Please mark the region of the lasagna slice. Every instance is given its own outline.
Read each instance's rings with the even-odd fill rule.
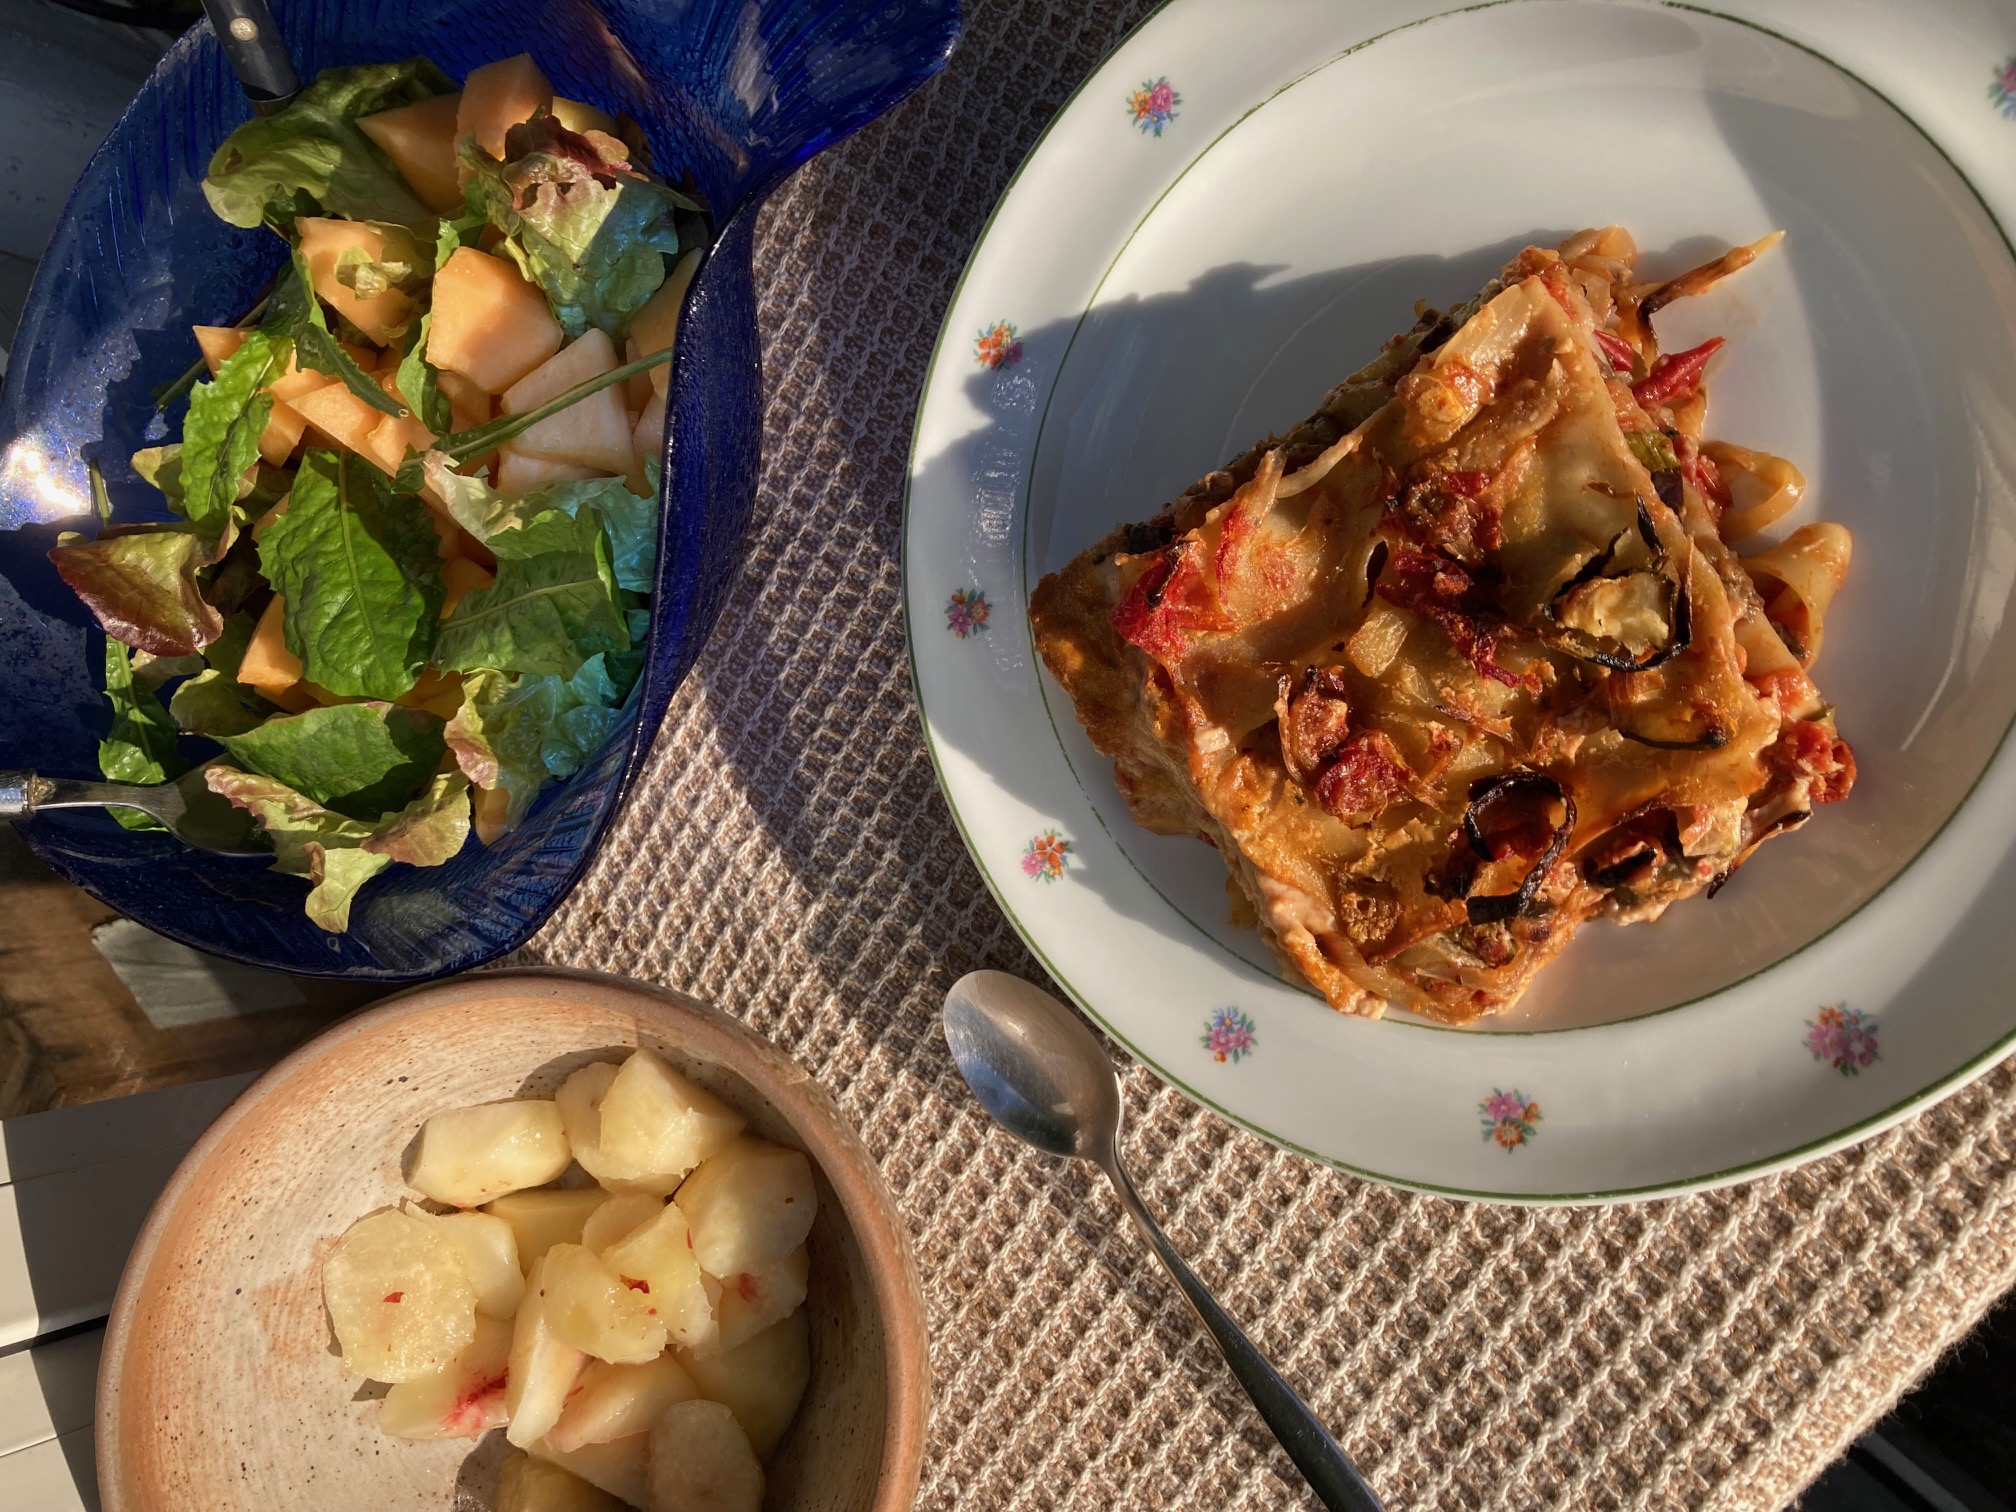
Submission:
[[[1447,314],[1423,308],[1416,326],[1327,396],[1314,416],[1201,480],[1151,520],[1116,531],[1039,584],[1029,605],[1037,646],[1144,827],[1206,838],[1227,862],[1235,892],[1284,961],[1342,1011],[1376,1015],[1390,1002],[1456,1025],[1511,1005],[1586,919],[1653,920],[1675,900],[1719,887],[1764,840],[1797,827],[1852,786],[1855,760],[1809,676],[1827,603],[1849,564],[1848,533],[1836,524],[1808,525],[1747,560],[1731,548],[1797,504],[1804,479],[1784,460],[1703,439],[1703,371],[1721,342],[1661,355],[1651,325],[1658,308],[1746,265],[1776,236],[1659,285],[1634,281],[1635,247],[1613,227],[1521,253],[1474,299]]]

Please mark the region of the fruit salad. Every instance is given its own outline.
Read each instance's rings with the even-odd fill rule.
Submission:
[[[522,1099],[445,1111],[427,1119],[411,1152],[407,1180],[421,1198],[359,1218],[339,1239],[322,1267],[324,1299],[346,1370],[390,1386],[377,1410],[383,1432],[401,1439],[472,1438],[501,1427],[515,1452],[504,1465],[495,1512],[617,1511],[625,1504],[652,1512],[755,1512],[763,1500],[764,1464],[785,1436],[810,1377],[807,1243],[818,1202],[807,1156],[748,1134],[742,1116],[647,1049],[618,1064],[592,1063],[571,1074],[553,1099]],[[578,1166],[592,1184],[553,1185]]]
[[[160,493],[169,521],[117,525],[94,465],[98,534],[64,536],[50,556],[106,630],[106,692],[114,717],[99,763],[113,781],[159,783],[188,770],[192,736],[209,743],[208,785],[259,820],[281,869],[308,881],[307,914],[327,931],[345,931],[357,890],[388,865],[437,865],[516,826],[546,782],[574,774],[618,728],[640,677],[653,588],[670,353],[707,230],[701,203],[654,174],[635,125],[557,94],[528,55],[476,67],[458,88],[427,59],[327,69],[286,109],[240,126],[213,157],[203,189],[220,218],[284,238],[288,255],[264,299],[233,326],[199,326],[180,440],[136,454],[133,471]],[[115,808],[133,828],[155,822]]]

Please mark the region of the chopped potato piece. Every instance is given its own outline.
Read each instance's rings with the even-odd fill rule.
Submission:
[[[357,1221],[341,1236],[322,1268],[324,1300],[347,1368],[365,1378],[396,1383],[443,1371],[473,1342],[476,1332],[476,1295],[458,1250],[444,1235],[420,1218],[388,1208]]]
[[[809,1321],[802,1309],[732,1350],[702,1356],[681,1348],[676,1355],[704,1396],[728,1406],[747,1433],[758,1455],[767,1460],[788,1429],[810,1377]]]
[[[428,208],[442,215],[460,213],[465,202],[456,160],[457,121],[462,95],[457,91],[358,118],[357,127],[390,158],[397,169]]]
[[[618,1363],[640,1363],[658,1356],[667,1346],[667,1330],[646,1293],[631,1286],[590,1250],[579,1244],[557,1244],[546,1254],[544,1310],[557,1337],[597,1359]]]
[[[386,1434],[411,1441],[461,1437],[475,1438],[506,1422],[506,1371],[514,1328],[507,1319],[478,1316],[473,1340],[445,1371],[393,1384],[380,1407],[380,1427]]]
[[[612,1195],[592,1214],[583,1230],[581,1244],[597,1255],[660,1215],[666,1206],[663,1198],[647,1193],[619,1193]]]
[[[624,1502],[550,1461],[532,1457],[524,1451],[514,1450],[500,1467],[494,1512],[626,1512]]]
[[[603,1261],[628,1284],[634,1283],[646,1293],[674,1342],[690,1348],[711,1348],[718,1340],[716,1305],[721,1293],[719,1283],[700,1269],[685,1214],[675,1204],[665,1206],[655,1218],[609,1246],[603,1253]]]
[[[539,1459],[557,1465],[633,1507],[643,1507],[646,1494],[646,1470],[649,1435],[637,1434],[628,1438],[599,1444],[585,1444],[572,1451],[560,1451],[544,1440],[528,1445],[528,1452]]]
[[[461,1212],[445,1215],[425,1215],[457,1248],[463,1258],[476,1294],[477,1313],[493,1319],[509,1319],[516,1310],[524,1290],[524,1278],[519,1265],[516,1234],[508,1222],[492,1214],[481,1212]]]
[[[816,1212],[817,1198],[809,1162],[802,1153],[745,1135],[702,1162],[682,1186],[675,1200],[692,1225],[695,1252],[703,1269],[718,1278],[756,1270],[783,1257],[805,1242]]]
[[[760,1512],[765,1484],[763,1470],[750,1440],[731,1412],[718,1402],[695,1400],[672,1405],[651,1431],[648,1462],[647,1512]]]
[[[499,1196],[553,1180],[570,1164],[571,1155],[556,1105],[549,1099],[521,1099],[457,1109],[435,1115],[423,1125],[409,1178],[410,1184],[428,1197],[456,1208],[476,1207]]]
[[[587,1219],[606,1199],[606,1194],[595,1187],[522,1191],[503,1196],[486,1205],[486,1211],[510,1222],[516,1236],[520,1263],[529,1275],[530,1267],[556,1243],[579,1243]]]
[[[528,120],[541,108],[551,109],[554,102],[552,85],[528,53],[477,66],[465,78],[456,121],[456,138],[473,137],[478,146],[495,158],[503,158],[508,128]]]
[[[601,1102],[600,1148],[604,1158],[631,1170],[662,1177],[680,1177],[722,1148],[745,1126],[741,1115],[670,1066],[653,1052],[641,1048],[622,1065]]]
[[[719,1278],[721,1287],[716,1310],[719,1335],[715,1348],[732,1349],[790,1315],[805,1302],[810,1264],[803,1244],[782,1259],[736,1275]]]
[[[561,1340],[550,1323],[546,1283],[547,1257],[542,1255],[528,1271],[525,1294],[516,1315],[507,1372],[506,1405],[509,1418],[508,1441],[522,1448],[543,1437],[558,1420],[587,1357]]]
[[[683,1367],[669,1354],[638,1364],[591,1363],[584,1372],[557,1425],[547,1434],[547,1442],[564,1453],[590,1443],[605,1443],[648,1431],[668,1406],[699,1396],[699,1390]]]

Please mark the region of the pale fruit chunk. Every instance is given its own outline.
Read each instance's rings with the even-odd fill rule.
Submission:
[[[477,1313],[492,1319],[509,1319],[518,1307],[525,1286],[519,1262],[516,1235],[509,1222],[486,1212],[466,1212],[444,1215],[426,1215],[451,1241],[463,1258],[476,1294]]]
[[[473,1341],[444,1372],[394,1384],[380,1406],[381,1430],[392,1437],[420,1440],[460,1437],[474,1438],[506,1422],[506,1375],[514,1328],[508,1320],[478,1316]]]
[[[357,1221],[343,1234],[323,1266],[324,1298],[347,1368],[369,1379],[397,1383],[444,1370],[472,1343],[476,1332],[475,1292],[456,1247],[427,1222],[397,1210],[385,1210]]]
[[[666,407],[664,397],[654,392],[645,403],[632,434],[633,458],[632,468],[625,481],[632,492],[648,498],[653,493],[646,464],[662,461],[666,435]]]
[[[746,1124],[740,1114],[672,1068],[652,1051],[639,1049],[622,1065],[601,1102],[600,1148],[604,1157],[625,1167],[657,1176],[681,1177],[729,1142]]]
[[[408,452],[424,455],[436,437],[417,417],[401,418],[387,415],[381,418],[378,424],[366,438],[360,452],[389,477],[397,473]]]
[[[654,1178],[639,1167],[611,1160],[601,1148],[601,1104],[618,1073],[617,1065],[595,1061],[573,1072],[555,1095],[576,1161],[610,1192],[667,1196],[676,1188],[684,1173]],[[589,1245],[599,1251],[604,1246]]]
[[[563,1173],[572,1157],[556,1105],[549,1099],[524,1099],[457,1109],[432,1116],[423,1127],[408,1181],[415,1189],[439,1202],[459,1208],[476,1207],[501,1195],[548,1182]]]
[[[719,1278],[757,1270],[803,1244],[812,1227],[817,1201],[809,1160],[802,1153],[745,1135],[700,1163],[675,1197],[692,1226],[695,1251],[703,1270]]]
[[[557,1425],[547,1434],[547,1442],[564,1453],[586,1444],[614,1441],[648,1431],[668,1407],[701,1394],[689,1375],[672,1355],[637,1364],[592,1363],[583,1373]]]
[[[606,1193],[594,1187],[584,1188],[520,1191],[497,1199],[486,1205],[486,1211],[509,1222],[516,1235],[520,1262],[529,1277],[531,1267],[556,1243],[579,1243],[586,1221],[606,1199]]]
[[[499,492],[514,497],[546,482],[579,480],[597,476],[596,470],[571,463],[553,461],[519,452],[514,445],[508,443],[498,449],[498,468],[496,486]]]
[[[688,1222],[676,1204],[665,1206],[658,1216],[604,1250],[603,1261],[627,1283],[640,1283],[673,1341],[689,1348],[709,1348],[718,1341],[716,1307],[720,1284],[702,1271],[694,1253]]]
[[[278,466],[286,461],[303,433],[306,421],[276,394],[275,403],[259,444],[260,456],[269,463]],[[215,377],[224,362],[238,351],[248,334],[247,329],[196,325],[192,329],[211,376]],[[288,368],[293,371],[292,357]]]
[[[559,351],[565,335],[542,294],[509,262],[466,246],[453,252],[434,277],[426,359],[434,365],[461,373],[488,393],[500,393]]]
[[[289,403],[307,423],[341,448],[367,454],[371,435],[388,416],[382,411],[363,401],[341,382],[331,382],[306,392]]]
[[[717,1401],[693,1400],[671,1406],[650,1433],[646,1512],[760,1512],[764,1489],[764,1474],[755,1449],[734,1415]]]
[[[313,702],[299,687],[303,670],[302,663],[287,649],[284,639],[284,600],[276,593],[263,611],[238,669],[237,680],[291,712],[302,712]]]
[[[315,294],[380,346],[394,340],[404,329],[413,313],[413,299],[400,289],[390,288],[369,297],[361,297],[341,281],[338,270],[346,253],[360,252],[371,262],[388,261],[387,234],[370,223],[303,216],[293,221],[299,250],[306,263]],[[413,257],[412,248],[393,246],[388,260],[403,261]]]
[[[427,208],[441,214],[459,213],[465,203],[456,164],[457,118],[462,96],[458,93],[442,95],[358,118],[355,125],[387,155]]]
[[[502,158],[508,128],[527,121],[537,110],[553,106],[553,86],[527,53],[479,66],[465,77],[456,124],[456,138],[469,137],[493,157]]]
[[[701,249],[695,247],[682,256],[668,272],[663,283],[632,316],[628,329],[627,356],[632,359],[675,347],[685,296],[701,260]],[[661,398],[669,392],[670,362],[649,369],[650,382]]]
[[[509,1415],[508,1440],[522,1449],[544,1436],[558,1420],[570,1393],[586,1361],[586,1356],[560,1339],[551,1325],[546,1284],[547,1259],[543,1256],[534,1263],[527,1276],[525,1295],[516,1315],[508,1365],[505,1406]]]
[[[681,1349],[676,1355],[705,1397],[723,1403],[735,1414],[759,1456],[767,1459],[786,1433],[810,1378],[809,1323],[803,1308],[734,1349],[703,1356]]]
[[[578,133],[594,130],[613,135],[619,134],[616,120],[606,112],[589,103],[555,95],[550,102],[551,113],[566,129]]]
[[[444,596],[440,614],[445,620],[468,594],[495,582],[494,574],[467,558],[458,556],[445,562],[442,569]]]
[[[666,1204],[662,1198],[646,1193],[619,1193],[611,1196],[591,1216],[584,1227],[580,1242],[583,1246],[599,1256],[608,1248],[662,1213]]]
[[[632,426],[623,407],[621,390],[611,385],[534,424],[513,439],[513,448],[524,454],[616,474],[628,472],[633,455]],[[500,408],[503,414],[521,414],[537,408],[579,384],[613,371],[619,364],[613,343],[605,332],[593,327],[504,392]]]
[[[243,328],[199,325],[191,327],[211,377],[215,378],[224,361],[236,354],[246,338],[247,332]]]
[[[790,1315],[806,1301],[809,1263],[805,1247],[801,1246],[782,1259],[737,1275],[720,1278],[721,1290],[715,1310],[719,1334],[715,1349],[732,1349]]]
[[[550,1461],[532,1457],[524,1451],[513,1451],[500,1466],[494,1512],[626,1512],[623,1502]]]
[[[453,430],[471,429],[492,419],[494,397],[468,377],[452,370],[438,370],[436,387],[449,399]]]
[[[555,1464],[633,1507],[642,1507],[646,1496],[649,1434],[637,1434],[628,1438],[599,1444],[585,1444],[573,1451],[560,1451],[544,1440],[527,1446],[528,1452],[539,1459]]]
[[[273,466],[280,466],[288,461],[305,432],[306,420],[302,414],[289,405],[275,401],[258,443],[261,458]]]
[[[562,1341],[599,1359],[615,1363],[640,1363],[660,1355],[667,1345],[667,1330],[646,1293],[627,1283],[600,1258],[580,1244],[558,1244],[546,1253],[544,1276],[544,1309],[554,1331]]]

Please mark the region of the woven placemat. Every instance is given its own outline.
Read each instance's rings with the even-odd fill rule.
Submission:
[[[1315,1505],[1096,1176],[1036,1157],[988,1124],[956,1077],[934,1017],[948,983],[983,964],[1042,978],[971,867],[935,783],[912,701],[899,609],[900,509],[909,433],[928,354],[966,254],[1012,171],[1071,89],[1150,6],[1063,0],[968,0],[968,31],[949,70],[901,110],[805,169],[768,210],[758,253],[768,400],[763,478],[748,573],[659,735],[647,772],[593,870],[526,957],[623,972],[704,995],[773,1037],[835,1092],[859,1122],[915,1232],[934,1342],[934,1417],[920,1506],[932,1509],[1269,1509]],[[1589,1210],[1525,1210],[1412,1196],[1334,1173],[1237,1130],[1134,1068],[1127,1075],[1130,1157],[1175,1242],[1336,1432],[1394,1508],[1782,1508],[2016,1279],[2016,1067],[2008,1066],[1898,1130],[1798,1171],[1703,1197]]]

